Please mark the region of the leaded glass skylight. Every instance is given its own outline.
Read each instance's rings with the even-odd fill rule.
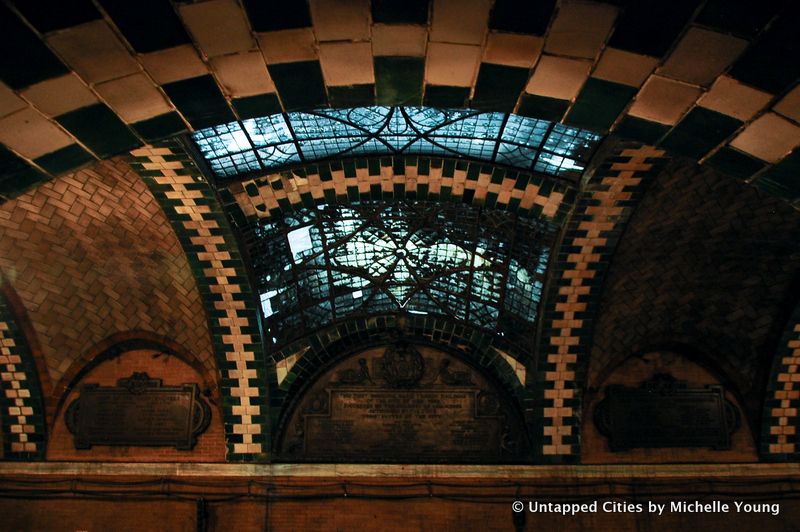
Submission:
[[[372,155],[418,155],[476,159],[556,176],[574,178],[581,174],[601,137],[591,132],[551,122],[502,113],[470,110],[445,110],[427,107],[393,107],[377,106],[346,109],[323,109],[307,112],[292,112],[233,122],[200,130],[193,134],[193,138],[215,175],[224,178],[287,167],[295,164],[321,160]]]
[[[264,317],[274,344],[282,344],[313,330],[347,317],[394,313],[428,314],[442,316],[493,332],[530,327],[535,321],[552,240],[552,231],[543,223],[508,212],[488,210],[461,204],[422,202],[363,202],[349,205],[327,205],[301,209],[281,217],[262,220],[246,234],[257,279]]]

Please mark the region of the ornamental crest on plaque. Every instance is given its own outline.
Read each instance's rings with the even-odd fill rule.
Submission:
[[[410,388],[415,386],[423,376],[425,367],[424,360],[421,354],[411,345],[404,343],[398,343],[387,348],[379,363],[382,371],[382,375],[385,380],[391,387],[398,388]]]

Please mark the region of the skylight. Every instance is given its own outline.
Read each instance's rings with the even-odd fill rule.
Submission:
[[[200,130],[191,135],[217,178],[227,178],[321,160],[372,155],[421,155],[475,159],[555,176],[573,178],[581,174],[601,137],[591,132],[550,122],[503,113],[468,110],[444,110],[426,107],[393,107],[378,106],[346,109],[321,109],[309,112],[292,112],[233,122]]]
[[[387,204],[378,202],[365,202],[347,206],[329,205],[302,209],[277,219],[263,220],[250,236],[252,257],[262,304],[263,315],[275,343],[281,343],[344,317],[400,312],[441,315],[487,330],[500,331],[510,323],[534,324],[552,239],[551,231],[539,222],[504,211],[489,211],[466,205],[417,202]]]

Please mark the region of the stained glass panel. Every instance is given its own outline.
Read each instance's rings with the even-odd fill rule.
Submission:
[[[279,114],[215,126],[197,131],[192,135],[201,153],[217,177],[226,178],[267,170],[273,170],[299,163],[361,155],[428,155],[475,159],[563,177],[574,177],[580,175],[601,137],[591,132],[536,119],[501,113],[470,110],[445,110],[426,107],[386,107],[376,106],[347,109],[327,109]]]
[[[250,229],[247,237],[261,296],[263,314],[272,337],[278,344],[289,341],[313,328],[350,316],[384,312],[403,312],[442,315],[486,329],[496,328],[504,314],[531,325],[535,320],[553,235],[551,228],[543,223],[507,212],[483,210],[469,205],[420,202],[398,203],[362,202],[348,206],[330,205],[301,209]]]

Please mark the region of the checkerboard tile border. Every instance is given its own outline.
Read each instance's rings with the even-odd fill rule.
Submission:
[[[130,165],[141,175],[164,210],[183,246],[204,301],[221,376],[220,385],[229,461],[263,460],[269,450],[269,436],[266,412],[267,393],[258,309],[237,244],[213,191],[180,145],[173,141],[136,149],[130,153]]]
[[[797,413],[800,409],[800,340],[800,306],[798,306],[788,324],[783,335],[775,356],[774,366],[767,390],[764,406],[760,453],[764,459],[775,461],[794,461],[800,459],[800,446],[798,440],[798,430],[800,426],[800,417]]]
[[[0,46],[10,65],[0,71],[0,132],[7,130],[0,153],[5,179],[0,178],[0,199],[11,197],[53,176],[140,145],[210,125],[286,111],[370,105],[424,105],[510,112],[564,123],[660,146],[749,182],[800,207],[800,104],[795,37],[798,6],[769,3],[730,8],[723,14],[710,2],[702,6],[640,7],[636,2],[620,6],[598,1],[525,3],[506,0],[472,3],[468,9],[452,9],[453,3],[436,1],[417,3],[410,10],[387,8],[387,3],[364,0],[343,5],[332,0],[299,0],[277,12],[250,0],[212,0],[203,2],[147,4],[150,19],[159,25],[158,31],[147,31],[129,9],[95,1],[70,26],[34,12],[20,1],[0,5],[0,14],[10,26]],[[98,45],[108,52],[101,61],[93,51]],[[578,32],[585,37],[576,40],[565,37]]]
[[[36,366],[26,340],[11,311],[10,306],[4,295],[0,292],[0,394],[0,401],[3,437],[3,460],[44,460],[46,444],[46,418]]]
[[[226,186],[243,218],[263,218],[290,211],[297,205],[313,206],[324,203],[344,203],[361,200],[375,200],[412,199],[436,201],[455,201],[537,217],[554,224],[562,224],[577,193],[573,187],[557,180],[534,174],[508,170],[480,163],[449,159],[431,159],[420,157],[388,157],[319,164],[272,174]]]
[[[606,273],[616,244],[643,192],[646,184],[655,174],[661,163],[664,152],[653,147],[630,144],[619,146],[603,165],[597,169],[577,201],[575,210],[567,224],[562,243],[551,269],[549,285],[546,290],[539,358],[534,393],[528,406],[532,411],[531,417],[540,423],[539,436],[543,461],[551,463],[577,462],[580,455],[581,390],[587,370],[592,328]]]

